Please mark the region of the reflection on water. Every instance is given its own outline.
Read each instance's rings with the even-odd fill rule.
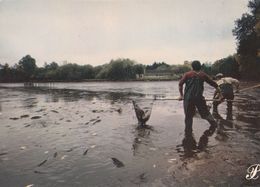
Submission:
[[[192,157],[196,152],[197,148],[197,143],[194,137],[193,133],[185,133],[185,135],[182,141],[183,150],[183,155],[180,155],[181,157],[186,158]]]
[[[208,144],[209,138],[210,137],[213,135],[216,129],[216,127],[214,126],[210,126],[208,130],[207,128],[206,132],[205,130],[202,136],[200,137],[198,145],[198,149],[202,151],[205,150]]]
[[[46,94],[45,97],[45,102],[49,103],[53,102],[54,103],[59,102],[60,96],[59,95],[54,93],[55,94]]]
[[[219,125],[220,129],[224,129],[224,126],[227,126],[229,128],[233,128],[233,106],[232,102],[229,102],[229,104],[227,104],[226,113],[226,119],[225,119],[220,115],[218,111],[214,111],[213,114],[214,117],[217,121]]]
[[[194,137],[194,135],[191,128],[189,127],[186,128],[185,131],[183,140],[181,145],[177,145],[177,150],[180,154],[180,157],[184,159],[192,157],[194,157],[198,151],[204,151],[207,147],[209,139],[214,133],[216,129],[216,127],[215,126],[211,126],[206,130],[205,130],[199,139],[198,145]],[[179,148],[182,147],[183,147],[183,151]],[[188,128],[190,129],[187,129]]]
[[[123,92],[103,91],[104,90],[97,91],[93,91],[74,89],[59,89],[55,88],[51,89],[47,89],[44,87],[32,87],[24,89],[23,87],[13,88],[15,87],[5,87],[5,89],[16,90],[22,91],[26,92],[30,94],[46,94],[46,102],[58,102],[60,98],[61,99],[67,102],[73,102],[78,101],[82,99],[86,100],[91,101],[96,98],[101,99],[111,100],[116,102],[117,101],[129,100],[131,98],[136,98],[143,97],[146,95],[143,93],[131,92],[127,92],[121,91]],[[32,100],[33,100],[33,98],[29,98],[24,101],[30,103],[30,99],[33,105],[34,104]]]
[[[145,150],[146,149],[142,150],[141,145],[145,146],[147,147],[152,145],[150,137],[149,137],[151,133],[154,129],[152,126],[146,125],[139,125],[136,127],[136,131],[134,132],[135,136],[132,147],[133,151],[133,156],[136,156],[138,153],[143,151],[143,152],[147,151]]]
[[[153,101],[153,111],[147,125],[139,127],[131,100],[143,101],[143,108],[151,106],[151,100],[144,100],[153,96],[170,97],[175,97],[178,92],[178,82],[132,82],[128,83],[59,83],[48,86],[26,87],[13,85],[6,88],[0,88],[0,119],[1,123],[0,128],[0,182],[6,186],[25,186],[31,184],[39,186],[149,186],[154,181],[161,178],[167,174],[167,168],[178,163],[184,163],[187,159],[196,158],[201,152],[211,154],[212,147],[224,143],[232,144],[230,136],[235,133],[249,133],[248,138],[259,144],[260,119],[260,110],[259,91],[251,92],[248,98],[244,93],[235,97],[246,102],[237,102],[232,105],[233,110],[227,109],[224,103],[219,105],[219,116],[215,116],[220,126],[216,129],[199,118],[194,119],[193,129],[185,130],[182,101]],[[119,168],[115,166],[111,158],[116,158],[125,165]],[[206,86],[205,94],[208,99],[212,96],[213,91]]]
[[[0,117],[2,114],[2,102],[0,100]]]
[[[38,100],[37,102],[37,98],[33,97],[30,97],[32,98],[28,98],[23,100],[22,101],[23,106],[22,107],[28,108],[32,108],[37,106]]]
[[[237,111],[235,114],[236,120],[244,123],[242,124],[244,125],[236,124],[236,128],[239,128],[240,130],[244,130],[253,134],[260,131],[260,101],[259,97],[260,93],[260,89],[253,89],[255,90],[251,90],[251,92],[247,92],[247,94],[243,93],[242,92],[240,97],[244,100],[242,101],[244,102],[234,103],[237,109]]]

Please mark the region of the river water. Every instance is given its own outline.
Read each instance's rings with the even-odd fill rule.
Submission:
[[[209,128],[209,124],[196,114],[194,120],[192,137],[185,137],[184,130],[184,119],[182,102],[174,100],[159,100],[165,98],[175,98],[178,94],[178,82],[173,81],[165,82],[99,82],[39,84],[34,87],[25,87],[21,84],[0,84],[0,186],[20,187],[28,185],[39,186],[191,186],[235,186],[247,183],[243,178],[247,168],[251,164],[260,164],[260,99],[260,89],[255,89],[237,94],[233,107],[232,117],[227,115],[225,102],[218,107],[220,116],[217,120],[220,125],[219,129],[210,136],[203,136],[204,132]],[[140,128],[137,121],[132,103],[133,99],[142,107],[149,107],[153,110],[145,128]],[[216,168],[221,174],[203,174],[199,177],[200,170],[204,171],[211,162],[220,165]],[[215,90],[205,85],[205,98],[211,98]],[[201,151],[195,148],[201,138],[204,147]],[[227,178],[227,163],[231,163],[231,173]],[[221,160],[213,159],[214,155],[220,155]],[[227,148],[230,152],[230,156],[225,157]],[[237,174],[234,170],[244,169]],[[155,96],[160,99],[153,100]],[[238,148],[237,144],[243,145]]]

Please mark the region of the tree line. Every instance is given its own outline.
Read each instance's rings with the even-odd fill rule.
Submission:
[[[80,65],[73,63],[65,63],[59,66],[57,62],[45,63],[43,67],[37,67],[35,59],[29,55],[25,55],[17,64],[10,66],[6,63],[7,64],[0,64],[0,82],[24,82],[37,81],[41,82],[56,81],[73,81],[96,80],[110,80],[114,81],[121,80],[135,80],[137,79],[142,80],[142,76],[147,72],[155,72],[169,73],[173,75],[171,79],[175,79],[180,77],[187,71],[191,70],[191,61],[186,61],[181,65],[170,65],[164,62],[155,62],[151,65],[145,65],[141,64],[129,59],[122,59],[112,60],[106,64],[93,67],[92,65]],[[228,76],[238,77],[238,64],[233,56],[228,57],[217,61],[213,64],[209,63],[203,63],[202,70],[211,75],[214,75],[221,72]]]
[[[58,63],[54,62],[49,63],[45,63],[43,67],[37,67],[35,59],[29,55],[25,55],[16,65],[10,66],[6,63],[7,64],[0,64],[0,82],[18,82],[41,81],[71,81],[94,80],[98,79],[105,80],[129,80],[136,79],[136,76],[144,73],[144,66],[135,62],[135,61],[128,59],[122,59],[112,60],[106,64],[94,67],[91,65],[80,65],[73,63],[66,63],[62,65],[58,65]]]

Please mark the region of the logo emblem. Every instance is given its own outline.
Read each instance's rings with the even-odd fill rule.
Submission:
[[[249,180],[255,180],[259,178],[259,176],[258,172],[260,172],[260,164],[253,164],[255,165],[251,165],[247,170],[247,174],[248,173],[246,176],[246,179]]]

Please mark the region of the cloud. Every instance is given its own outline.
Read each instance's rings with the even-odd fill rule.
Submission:
[[[10,0],[8,1],[2,1],[0,5],[0,63],[4,60],[11,63],[17,58],[17,62],[23,55],[30,54],[37,59],[37,64],[41,65],[45,62],[66,60],[82,64],[89,63],[93,65],[102,64],[113,58],[120,57],[135,59],[142,63],[151,63],[156,60],[164,60],[169,63],[181,63],[187,59],[203,59],[209,61],[213,61],[235,52],[235,41],[231,32],[234,25],[234,20],[242,15],[246,10],[247,1],[243,0],[216,1],[210,0],[191,0],[183,1],[179,0],[172,1],[168,0],[160,1],[118,1],[114,0],[104,1],[58,0],[53,1],[45,0]]]

